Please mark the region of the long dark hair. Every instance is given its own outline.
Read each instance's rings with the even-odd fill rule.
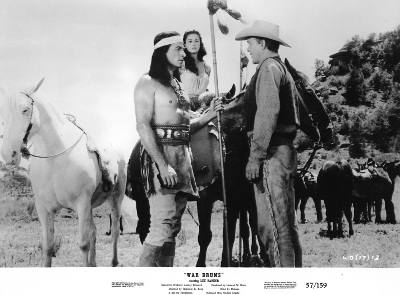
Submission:
[[[170,86],[171,77],[168,68],[170,64],[167,58],[166,54],[170,46],[168,46],[163,46],[154,50],[151,61],[149,73],[148,72],[149,76],[155,79],[165,86]],[[167,32],[163,32],[156,35],[154,39],[154,45],[163,39],[174,36],[179,36],[180,34],[175,31],[171,31]],[[179,69],[176,69],[173,73],[173,77],[180,81]]]
[[[203,43],[202,38],[199,32],[195,30],[190,30],[192,31],[186,31],[184,34],[183,38],[183,42],[185,45],[186,41],[186,40],[189,35],[194,34],[198,35],[200,42],[200,46],[198,54],[197,52],[197,57],[199,61],[203,61],[203,57],[207,54]],[[186,48],[185,47],[185,51],[186,57],[184,58],[185,64],[185,68],[198,75],[198,69],[195,63],[195,59],[194,59]]]

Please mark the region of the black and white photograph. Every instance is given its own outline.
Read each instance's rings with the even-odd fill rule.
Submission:
[[[292,292],[335,294],[362,282],[361,292],[388,292],[396,286],[395,274],[400,265],[400,2],[396,0],[302,0],[167,0],[2,0],[0,4],[0,277],[0,294],[46,293],[61,287],[61,294],[89,290],[101,294],[128,291],[137,294],[253,294]]]

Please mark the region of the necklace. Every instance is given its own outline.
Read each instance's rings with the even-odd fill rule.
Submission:
[[[176,101],[178,106],[178,108],[188,111],[190,103],[189,105],[189,103],[186,99],[183,93],[183,91],[179,83],[175,77],[171,82],[170,84],[175,93],[177,97]]]

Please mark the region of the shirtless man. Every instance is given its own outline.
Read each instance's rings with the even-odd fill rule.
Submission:
[[[222,110],[222,103],[220,99],[214,100],[208,112],[194,119],[190,118],[189,108],[190,104],[188,97],[183,93],[181,85],[178,80],[179,74],[179,69],[182,65],[185,55],[182,39],[177,32],[164,32],[157,35],[154,40],[154,49],[149,72],[140,78],[135,88],[134,95],[135,109],[137,128],[142,146],[141,160],[142,172],[146,194],[149,199],[151,219],[150,231],[143,246],[138,266],[172,266],[175,254],[175,238],[181,227],[181,218],[186,206],[187,199],[198,199],[198,192],[193,173],[189,145],[189,133],[203,126],[216,117],[217,111]]]

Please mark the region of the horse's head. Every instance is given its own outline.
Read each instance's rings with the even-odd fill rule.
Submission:
[[[239,94],[235,96],[236,88],[234,83],[231,88],[228,92],[221,93],[220,96],[222,99],[224,106],[224,110],[221,117],[222,127],[224,134],[229,134],[235,130],[244,130],[244,115],[245,109],[243,108],[244,96],[244,92],[240,92]],[[211,92],[205,92],[199,96],[199,102],[201,105],[201,109],[206,110],[210,105],[211,101],[215,98],[215,94]]]
[[[246,109],[244,106],[244,92],[240,92],[237,96],[225,100],[224,111],[222,115],[222,128],[225,134],[227,134],[238,131],[242,131],[246,130]]]
[[[214,92],[211,92],[207,91],[203,93],[198,97],[198,102],[196,103],[200,104],[200,108],[204,110],[208,108],[210,106],[211,102],[216,96]],[[231,88],[228,92],[224,93],[220,93],[220,96],[225,104],[231,101],[236,91],[236,87],[234,83]],[[198,107],[197,105],[196,110]]]
[[[35,122],[38,122],[39,118],[38,113],[34,111],[34,100],[32,96],[39,88],[43,81],[43,79],[35,86],[28,90],[17,93],[11,96],[5,96],[2,109],[2,113],[4,120],[4,128],[3,143],[1,147],[1,153],[3,158],[7,164],[18,165],[21,159],[21,152],[25,147],[28,137],[32,135],[35,131]]]

